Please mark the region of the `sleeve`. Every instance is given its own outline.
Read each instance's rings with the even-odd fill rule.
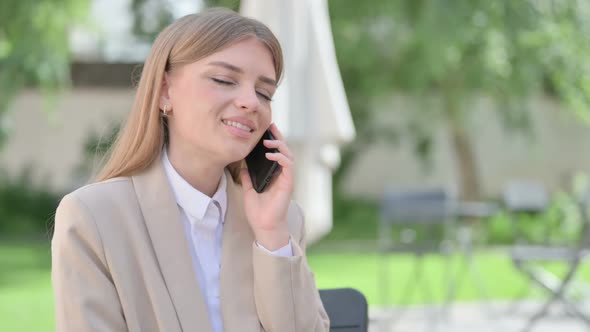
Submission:
[[[289,239],[289,243],[283,247],[280,248],[274,251],[269,250],[257,242],[255,242],[257,247],[261,249],[267,253],[277,256],[289,257],[293,256],[292,246],[291,243],[291,239]]]
[[[318,291],[315,284],[314,276],[307,263],[305,255],[305,232],[303,215],[299,209],[299,216],[301,220],[300,241],[292,241],[293,257],[283,257],[271,255],[255,245],[253,249],[254,284],[254,297],[259,318],[266,332],[298,332],[302,331],[317,332],[329,331],[329,319],[321,301]]]
[[[62,200],[56,212],[54,233],[51,244],[52,258],[52,282],[55,301],[56,332],[83,331],[127,331],[124,317],[116,289],[111,279],[100,236],[96,224],[88,210],[81,200],[70,194]]]

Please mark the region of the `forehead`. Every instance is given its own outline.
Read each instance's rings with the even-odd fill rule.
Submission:
[[[265,76],[274,79],[276,76],[272,54],[266,45],[255,37],[251,37],[235,43],[194,63],[200,66],[208,66],[212,62],[225,62],[237,67],[243,71],[245,75]]]

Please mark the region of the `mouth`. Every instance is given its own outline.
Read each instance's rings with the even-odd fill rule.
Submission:
[[[221,122],[227,130],[229,134],[236,138],[249,140],[254,134],[255,130],[255,126],[253,122],[247,119],[241,118],[239,119],[232,118],[228,119],[222,119]]]
[[[250,133],[254,131],[253,127],[252,125],[248,125],[240,122],[223,119],[222,122],[226,125],[236,128],[245,132]]]

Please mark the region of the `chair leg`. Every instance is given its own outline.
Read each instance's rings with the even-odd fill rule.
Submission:
[[[422,291],[423,299],[434,303],[434,299],[432,290],[429,285],[424,272],[424,254],[416,254],[414,260],[413,269],[406,283],[400,298],[400,303],[409,303],[412,295],[417,291]],[[427,331],[433,331],[437,322],[436,315],[432,315],[428,310],[428,308],[425,304],[424,309],[424,314],[428,319],[428,323],[425,327]],[[398,315],[392,317],[389,326],[393,326],[399,322],[406,310],[405,308],[400,308]]]
[[[476,265],[477,263],[473,258],[473,253],[468,258],[469,262],[470,261],[468,266],[469,274],[471,275],[475,285],[481,298],[483,299],[485,308],[483,308],[485,314],[490,316],[494,315],[494,313],[487,290],[480,273]]]
[[[433,292],[426,275],[424,269],[424,256],[421,254],[416,262],[416,268],[415,272],[416,280],[422,281],[422,289],[423,299],[425,300],[424,311],[425,316],[427,319],[428,324],[425,325],[425,331],[434,331],[437,325],[437,315],[432,314],[429,309],[429,306],[434,304],[434,299]]]
[[[389,301],[390,291],[389,282],[390,284],[389,267],[389,258],[387,254],[382,254],[380,258],[380,262],[379,266],[380,272],[378,284],[379,286],[379,291],[383,305],[386,306],[390,305]]]
[[[447,286],[447,293],[444,300],[442,309],[445,317],[447,318],[450,317],[451,304],[455,300],[456,296],[456,291],[459,287],[462,280],[459,279],[460,274],[453,273],[453,258],[451,254],[446,254],[446,261],[447,267],[445,270],[445,282]]]
[[[530,275],[524,271],[524,267],[522,263],[518,261],[513,261],[514,267],[519,271],[525,274],[526,278],[526,284],[519,292],[516,296],[516,298],[511,304],[506,311],[507,314],[512,314],[518,312],[523,301],[531,292],[532,287],[532,283]]]
[[[529,276],[531,280],[538,284],[547,291],[551,293],[551,297],[545,303],[540,310],[531,317],[522,331],[530,331],[539,320],[546,316],[552,304],[558,300],[559,300],[565,305],[567,309],[574,313],[575,316],[583,321],[586,325],[590,326],[590,318],[584,313],[574,304],[569,300],[565,294],[566,290],[574,278],[580,261],[573,262],[564,278],[557,287],[549,284],[546,277],[540,277],[540,271],[534,272],[530,269],[522,269]]]
[[[427,324],[425,326],[426,331],[434,331],[437,325],[438,321],[437,315],[432,314],[429,309],[429,304],[432,305],[435,303],[434,298],[434,294],[426,274],[425,267],[425,258],[424,254],[419,254],[415,256],[413,267],[413,270],[407,284],[404,288],[404,292],[401,298],[401,303],[409,303],[412,295],[417,291],[421,290],[422,297],[425,301],[424,310],[424,314],[427,319]],[[402,314],[399,314],[396,320],[401,318]]]
[[[422,277],[421,269],[422,255],[419,254],[414,257],[413,269],[408,278],[406,283],[402,289],[403,291],[399,299],[400,303],[407,305],[410,301],[411,297],[420,284]],[[406,309],[399,309],[400,313],[392,320],[395,322],[399,321],[403,315]]]

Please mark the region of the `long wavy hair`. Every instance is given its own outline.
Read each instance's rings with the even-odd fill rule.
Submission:
[[[254,37],[267,46],[273,58],[277,82],[279,82],[283,71],[283,60],[281,47],[276,37],[267,26],[256,20],[244,17],[228,9],[215,8],[182,17],[164,29],[157,37],[144,64],[131,111],[125,123],[112,146],[105,156],[104,165],[95,180],[100,181],[123,176],[129,176],[140,172],[156,161],[168,139],[168,128],[165,117],[161,116],[159,105],[161,89],[165,74],[187,64],[197,61],[249,37]],[[242,161],[237,161],[227,166],[234,180],[239,183],[239,171]]]

